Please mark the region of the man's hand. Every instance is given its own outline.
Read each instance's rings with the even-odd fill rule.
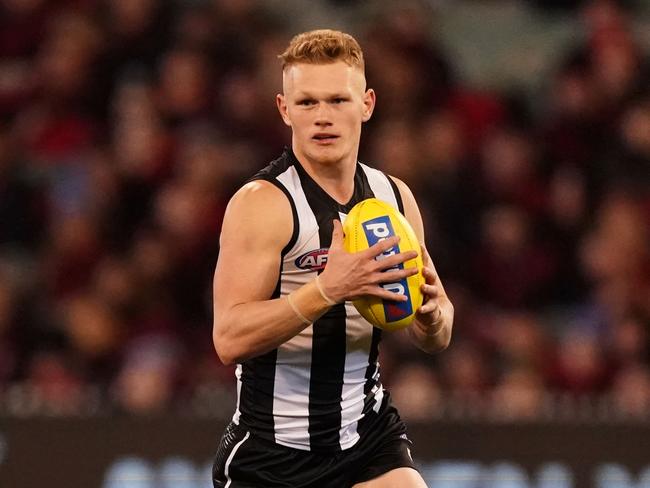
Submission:
[[[442,322],[443,314],[441,306],[446,297],[440,294],[440,289],[436,285],[438,278],[429,255],[423,245],[422,248],[424,266],[422,272],[425,279],[425,283],[421,285],[421,290],[424,296],[423,304],[416,312],[415,319],[421,326],[427,335],[434,335],[438,332],[442,326]]]
[[[343,246],[344,233],[340,221],[334,219],[332,238],[326,266],[319,278],[324,292],[329,298],[338,303],[347,300],[352,300],[365,295],[369,295],[389,300],[404,301],[408,299],[406,296],[385,290],[379,284],[395,282],[418,273],[417,268],[400,269],[385,271],[409,260],[414,259],[418,252],[412,251],[396,254],[379,260],[375,258],[398,244],[399,236],[394,236],[381,241],[367,249],[356,253],[348,253]]]
[[[415,319],[409,328],[409,333],[416,344],[425,352],[432,353],[445,349],[449,344],[451,337],[451,329],[453,321],[453,306],[446,295],[438,277],[431,259],[425,247],[421,246],[424,266],[422,272],[426,282],[420,287],[424,295],[423,305],[416,312]]]

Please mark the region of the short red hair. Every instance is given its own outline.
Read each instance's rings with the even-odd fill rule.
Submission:
[[[358,67],[364,71],[364,61],[362,49],[357,41],[349,34],[334,30],[326,29],[320,29],[302,33],[293,37],[284,53],[278,56],[282,61],[282,69],[284,70],[291,65],[299,63],[316,64],[324,64],[342,61],[351,66]]]

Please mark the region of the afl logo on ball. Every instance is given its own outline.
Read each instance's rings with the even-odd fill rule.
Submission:
[[[326,248],[319,249],[310,251],[298,257],[295,261],[295,265],[300,269],[312,271],[318,271],[324,269],[327,262],[328,254],[328,249]]]

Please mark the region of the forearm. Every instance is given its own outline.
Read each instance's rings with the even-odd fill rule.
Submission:
[[[433,325],[426,325],[421,323],[416,319],[408,329],[411,340],[418,348],[430,354],[438,352],[447,348],[450,342],[454,316],[454,308],[450,300],[446,297],[440,300],[439,306],[441,311],[440,317]]]
[[[319,291],[314,279],[291,293],[291,298],[285,297],[275,299],[238,304],[223,312],[215,314],[213,338],[218,355],[225,364],[237,363],[273,350],[299,333],[324,314],[331,307]]]

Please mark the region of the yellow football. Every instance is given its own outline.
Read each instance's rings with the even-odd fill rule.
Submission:
[[[359,252],[390,236],[398,235],[401,239],[398,245],[377,256],[377,261],[397,253],[413,250],[419,252],[417,257],[391,269],[416,268],[421,272],[394,283],[382,283],[382,287],[389,291],[405,295],[409,300],[401,302],[386,300],[371,296],[366,296],[356,300],[352,303],[364,318],[375,326],[385,330],[392,331],[404,328],[411,324],[418,308],[422,305],[423,297],[420,287],[425,281],[421,271],[423,267],[420,245],[414,231],[404,216],[390,204],[372,197],[363,201],[354,206],[348,214],[343,224],[345,234],[344,245],[347,252]]]

